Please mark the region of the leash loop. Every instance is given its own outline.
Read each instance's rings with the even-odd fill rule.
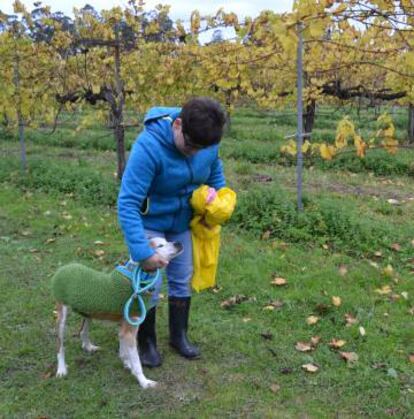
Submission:
[[[144,301],[142,294],[146,292],[155,287],[155,285],[159,279],[160,275],[160,271],[158,268],[155,273],[151,273],[143,271],[141,267],[136,267],[132,273],[131,284],[133,291],[132,295],[127,301],[124,306],[123,314],[126,321],[132,326],[137,327],[145,320],[146,314],[146,309]],[[134,300],[137,300],[137,308],[140,315],[137,320],[133,320],[130,316],[130,312],[133,307]]]

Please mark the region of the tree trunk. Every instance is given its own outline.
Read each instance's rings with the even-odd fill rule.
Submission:
[[[113,119],[115,122],[114,133],[116,142],[117,158],[118,163],[117,174],[118,180],[121,180],[125,167],[126,158],[125,155],[124,128],[123,123],[123,110],[125,102],[123,83],[121,76],[121,60],[120,51],[119,32],[119,28],[115,27],[116,42],[115,51],[115,103],[113,107],[114,111]]]
[[[414,144],[414,105],[412,104],[410,104],[408,110],[408,141],[410,144]]]
[[[125,167],[126,162],[125,155],[124,131],[124,127],[121,120],[117,120],[114,129],[114,134],[116,143],[117,157],[117,176],[118,180],[121,180]]]
[[[27,167],[26,146],[24,136],[24,129],[25,125],[24,122],[24,118],[21,109],[21,89],[20,66],[20,57],[16,52],[15,56],[14,69],[14,74],[13,81],[16,91],[17,102],[16,107],[16,113],[18,125],[19,139],[20,144],[21,148],[21,163],[22,171],[26,173]]]
[[[316,101],[312,98],[311,102],[306,105],[306,112],[304,116],[304,132],[307,134],[311,134],[313,129],[315,118],[316,105]]]

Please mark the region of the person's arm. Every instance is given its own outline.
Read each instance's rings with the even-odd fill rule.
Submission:
[[[155,252],[150,246],[146,237],[141,216],[141,210],[143,203],[146,198],[153,179],[156,174],[156,169],[157,163],[154,155],[144,141],[138,140],[134,145],[129,157],[122,180],[118,200],[118,218],[132,259],[136,262],[140,262],[153,256]]]
[[[221,159],[217,156],[211,167],[211,173],[207,181],[207,185],[212,187],[218,190],[223,187],[226,186],[226,182],[224,174],[223,165]]]

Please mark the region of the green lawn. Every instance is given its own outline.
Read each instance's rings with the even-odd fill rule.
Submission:
[[[49,289],[50,278],[60,265],[76,260],[95,268],[108,271],[127,256],[113,206],[117,186],[113,175],[116,160],[113,151],[78,146],[94,136],[95,131],[77,137],[72,147],[57,147],[53,138],[34,133],[27,146],[31,175],[23,180],[18,171],[19,145],[14,141],[0,141],[0,150],[5,157],[0,162],[0,308],[2,332],[0,336],[0,417],[17,418],[232,417],[328,418],[367,417],[414,417],[414,364],[409,356],[414,354],[414,185],[409,170],[414,154],[403,151],[390,161],[385,175],[347,160],[342,166],[326,166],[319,161],[308,162],[304,175],[305,214],[295,214],[295,168],[277,154],[283,137],[294,132],[294,118],[286,118],[281,125],[274,116],[243,109],[234,116],[232,129],[222,144],[228,184],[238,192],[239,206],[232,222],[223,231],[218,289],[194,295],[190,336],[201,346],[202,360],[190,362],[179,357],[168,347],[166,298],[160,305],[158,327],[164,363],[161,368],[146,371],[147,376],[160,382],[159,388],[143,391],[117,357],[117,325],[98,321],[92,324],[91,337],[102,349],[93,356],[82,352],[77,334],[81,318],[70,315],[66,346],[69,375],[64,379],[55,379],[56,357],[53,304]],[[331,116],[320,115],[315,133],[336,131]],[[317,336],[321,339],[306,352],[298,351],[295,346]],[[345,362],[339,352],[358,354],[357,362]],[[270,284],[275,277],[285,278],[288,285],[277,286]],[[301,366],[312,363],[318,367],[317,373],[306,372]],[[330,346],[332,339],[347,341],[339,350]],[[371,162],[376,167],[388,159],[379,154]],[[310,315],[318,317],[316,325],[306,324]],[[237,301],[226,310],[221,303]],[[399,123],[398,135],[403,135],[404,123]],[[361,121],[370,126],[369,114]]]

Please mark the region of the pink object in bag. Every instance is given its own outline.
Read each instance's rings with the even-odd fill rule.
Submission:
[[[217,195],[217,191],[214,188],[210,187],[209,186],[207,196],[206,203],[209,204],[215,199]]]

